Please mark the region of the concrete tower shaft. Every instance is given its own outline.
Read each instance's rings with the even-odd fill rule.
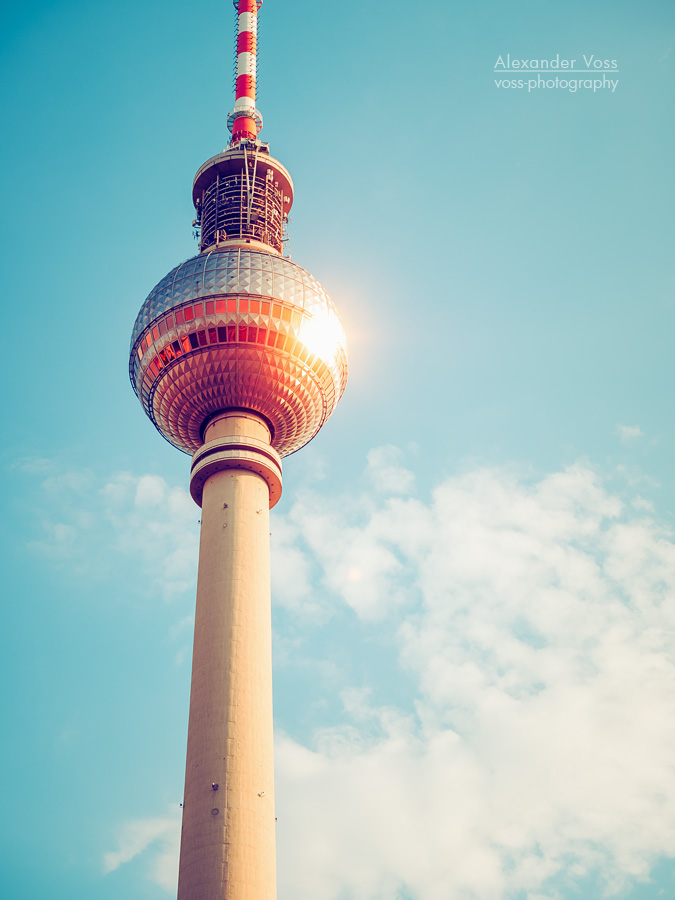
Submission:
[[[178,900],[272,900],[276,897],[269,543],[269,505],[281,494],[281,463],[271,447],[269,429],[259,416],[232,411],[215,418],[206,429],[204,446],[194,459],[190,489],[203,506],[200,547]]]

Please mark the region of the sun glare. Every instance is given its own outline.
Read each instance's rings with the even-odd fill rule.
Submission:
[[[328,363],[332,362],[337,355],[339,348],[345,346],[346,342],[344,330],[338,318],[332,310],[328,309],[319,311],[310,316],[308,315],[303,316],[298,335],[299,340],[313,353]]]

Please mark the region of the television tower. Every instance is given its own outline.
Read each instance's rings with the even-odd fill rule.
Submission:
[[[257,15],[263,0],[233,0],[237,12],[236,99],[227,121],[232,137],[226,149],[200,166],[192,185],[200,252],[168,273],[147,296],[131,333],[130,380],[151,422],[170,443],[192,456],[190,493],[202,511],[178,900],[274,900],[276,895],[269,543],[269,510],[281,498],[281,458],[297,450],[314,437],[336,407],[347,381],[346,338],[330,297],[308,272],[284,256],[284,230],[294,196],[290,174],[258,137],[263,120],[255,105]]]

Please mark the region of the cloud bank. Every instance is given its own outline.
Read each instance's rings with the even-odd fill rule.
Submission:
[[[170,601],[193,589],[196,584],[196,564],[199,536],[199,512],[186,489],[171,486],[161,477],[153,474],[133,475],[124,471],[102,478],[89,471],[60,471],[47,460],[23,460],[16,467],[31,475],[36,473],[47,475],[39,484],[39,501],[32,505],[40,512],[39,527],[42,535],[30,545],[34,551],[68,572],[70,576],[109,581],[132,566],[144,576],[133,581],[137,589]]]
[[[675,544],[671,533],[629,484],[619,497],[589,465],[580,464],[533,481],[512,470],[477,469],[443,481],[426,500],[414,496],[415,480],[394,447],[369,453],[366,490],[329,499],[317,490],[300,491],[273,520],[273,595],[284,623],[306,628],[315,647],[339,610],[347,610],[359,629],[377,628],[390,635],[397,666],[415,684],[415,702],[397,707],[378,704],[376,684],[351,685],[342,692],[343,716],[302,743],[293,733],[292,721],[276,735],[279,900],[392,900],[552,900],[577,890],[622,897],[675,847]],[[176,583],[196,562],[196,550],[168,580],[164,570],[173,550],[181,546],[195,513],[184,495],[154,476],[109,478],[102,494],[105,523],[118,535],[115,553],[143,559],[159,584]],[[161,817],[127,823],[120,833],[118,848],[104,856],[108,871],[144,853],[150,878],[170,891],[175,890],[175,824]],[[82,530],[83,510],[61,516],[62,534]],[[156,553],[164,568],[152,568]]]
[[[310,748],[280,735],[277,757],[281,895],[330,900],[340,897],[498,900],[505,897],[554,898],[595,878],[608,896],[622,894],[675,846],[675,547],[670,533],[633,506],[608,493],[593,470],[580,464],[531,484],[509,472],[480,470],[443,482],[427,504],[411,497],[331,503],[316,495],[302,496],[289,511],[303,567],[318,566],[325,587],[362,618],[393,622],[400,664],[416,679],[419,695],[412,711],[346,704],[344,725],[317,734]],[[295,582],[295,608],[302,607],[304,581]],[[291,595],[294,586],[285,584],[281,596]],[[348,577],[352,567],[360,573],[357,582]]]

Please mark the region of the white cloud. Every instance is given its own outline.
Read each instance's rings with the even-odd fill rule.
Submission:
[[[311,564],[305,548],[298,545],[298,528],[286,516],[275,513],[272,520],[271,547],[271,565],[273,592],[276,603],[290,610],[302,611],[304,615],[316,616],[321,614],[322,606],[311,583]]]
[[[118,849],[103,854],[103,869],[106,874],[112,872],[124,864],[141,855],[145,857],[147,878],[168,892],[175,893],[177,884],[179,839],[180,835],[180,821],[177,815],[173,814],[162,817],[131,820],[120,827],[118,834]]]
[[[556,897],[558,889],[597,876],[609,896],[646,877],[653,863],[675,847],[675,547],[671,533],[605,490],[598,476],[587,466],[575,466],[530,485],[503,471],[478,470],[442,483],[428,505],[412,500],[339,500],[328,510],[304,496],[288,514],[334,590],[365,620],[375,608],[396,628],[401,664],[416,679],[419,691],[414,711],[370,708],[368,691],[346,692],[344,725],[317,732],[311,749],[281,735],[277,752],[280,895],[329,900],[346,895],[365,900],[396,896],[398,890],[424,900],[498,900],[522,891],[529,897]],[[365,546],[371,575],[355,585],[335,575],[341,560],[344,571]],[[398,589],[420,600],[414,608],[386,604],[390,592]]]
[[[54,472],[56,468],[54,463],[51,459],[40,457],[33,456],[20,458],[14,461],[12,468],[16,470],[30,475],[39,476],[45,476]]]
[[[161,587],[164,596],[168,599],[192,589],[195,582],[195,566],[198,550],[199,530],[196,524],[201,513],[187,491],[182,488],[169,486],[163,478],[153,475],[133,476],[123,473],[112,477],[100,492],[104,503],[104,514],[116,534],[117,548],[127,555],[134,556],[142,562],[146,570]]]
[[[398,547],[407,537],[413,545],[417,539],[418,517],[425,514],[419,501],[395,496],[414,487],[414,476],[400,464],[402,453],[398,448],[388,446],[370,451],[365,474],[367,484],[374,486],[375,494],[347,495],[328,502],[324,496],[312,490],[301,491],[287,513],[275,513],[272,522],[272,583],[275,602],[314,618],[321,615],[325,618],[336,597],[340,597],[363,619],[376,620],[409,602],[409,574]]]
[[[317,566],[324,587],[319,596],[328,588],[331,595],[340,597],[363,619],[379,619],[391,609],[406,603],[405,567],[394,551],[389,535],[391,524],[389,509],[406,501],[391,499],[385,509],[371,509],[367,497],[363,502],[351,503],[343,498],[337,503],[327,503],[323,497],[308,493],[299,498],[284,519],[295,528],[296,538],[295,552],[303,562],[297,572],[304,573]],[[280,576],[276,572],[274,584],[278,590]],[[289,572],[285,576],[289,582],[295,577]],[[322,603],[329,602],[325,595]]]
[[[617,427],[617,433],[623,442],[630,442],[644,436],[643,432],[638,425],[631,426],[619,424]]]
[[[194,622],[194,617],[190,615],[184,617],[169,629],[169,637],[174,640],[179,639],[183,639],[187,636],[191,639],[193,634]],[[174,656],[174,662],[176,666],[181,667],[190,657],[192,647],[190,642],[183,644],[176,652]]]
[[[654,506],[653,502],[649,500],[638,495],[632,500],[632,504],[635,509],[640,509],[645,510],[650,512],[654,512]]]
[[[191,614],[184,617],[169,629],[169,634],[172,639],[183,635],[186,631],[191,632],[194,625],[194,618]]]
[[[413,472],[401,465],[403,454],[399,447],[389,445],[373,448],[367,455],[367,474],[378,492],[393,494],[408,494],[414,489],[415,481],[415,476]]]
[[[125,560],[127,566],[139,565],[145,578],[136,580],[136,586],[145,583],[148,592],[155,591],[168,600],[194,589],[199,535],[199,510],[185,489],[170,486],[160,476],[117,473],[105,479],[97,479],[91,471],[54,471],[41,483],[39,508],[42,537],[31,545],[35,551],[68,568],[69,573],[96,579],[109,576]]]

